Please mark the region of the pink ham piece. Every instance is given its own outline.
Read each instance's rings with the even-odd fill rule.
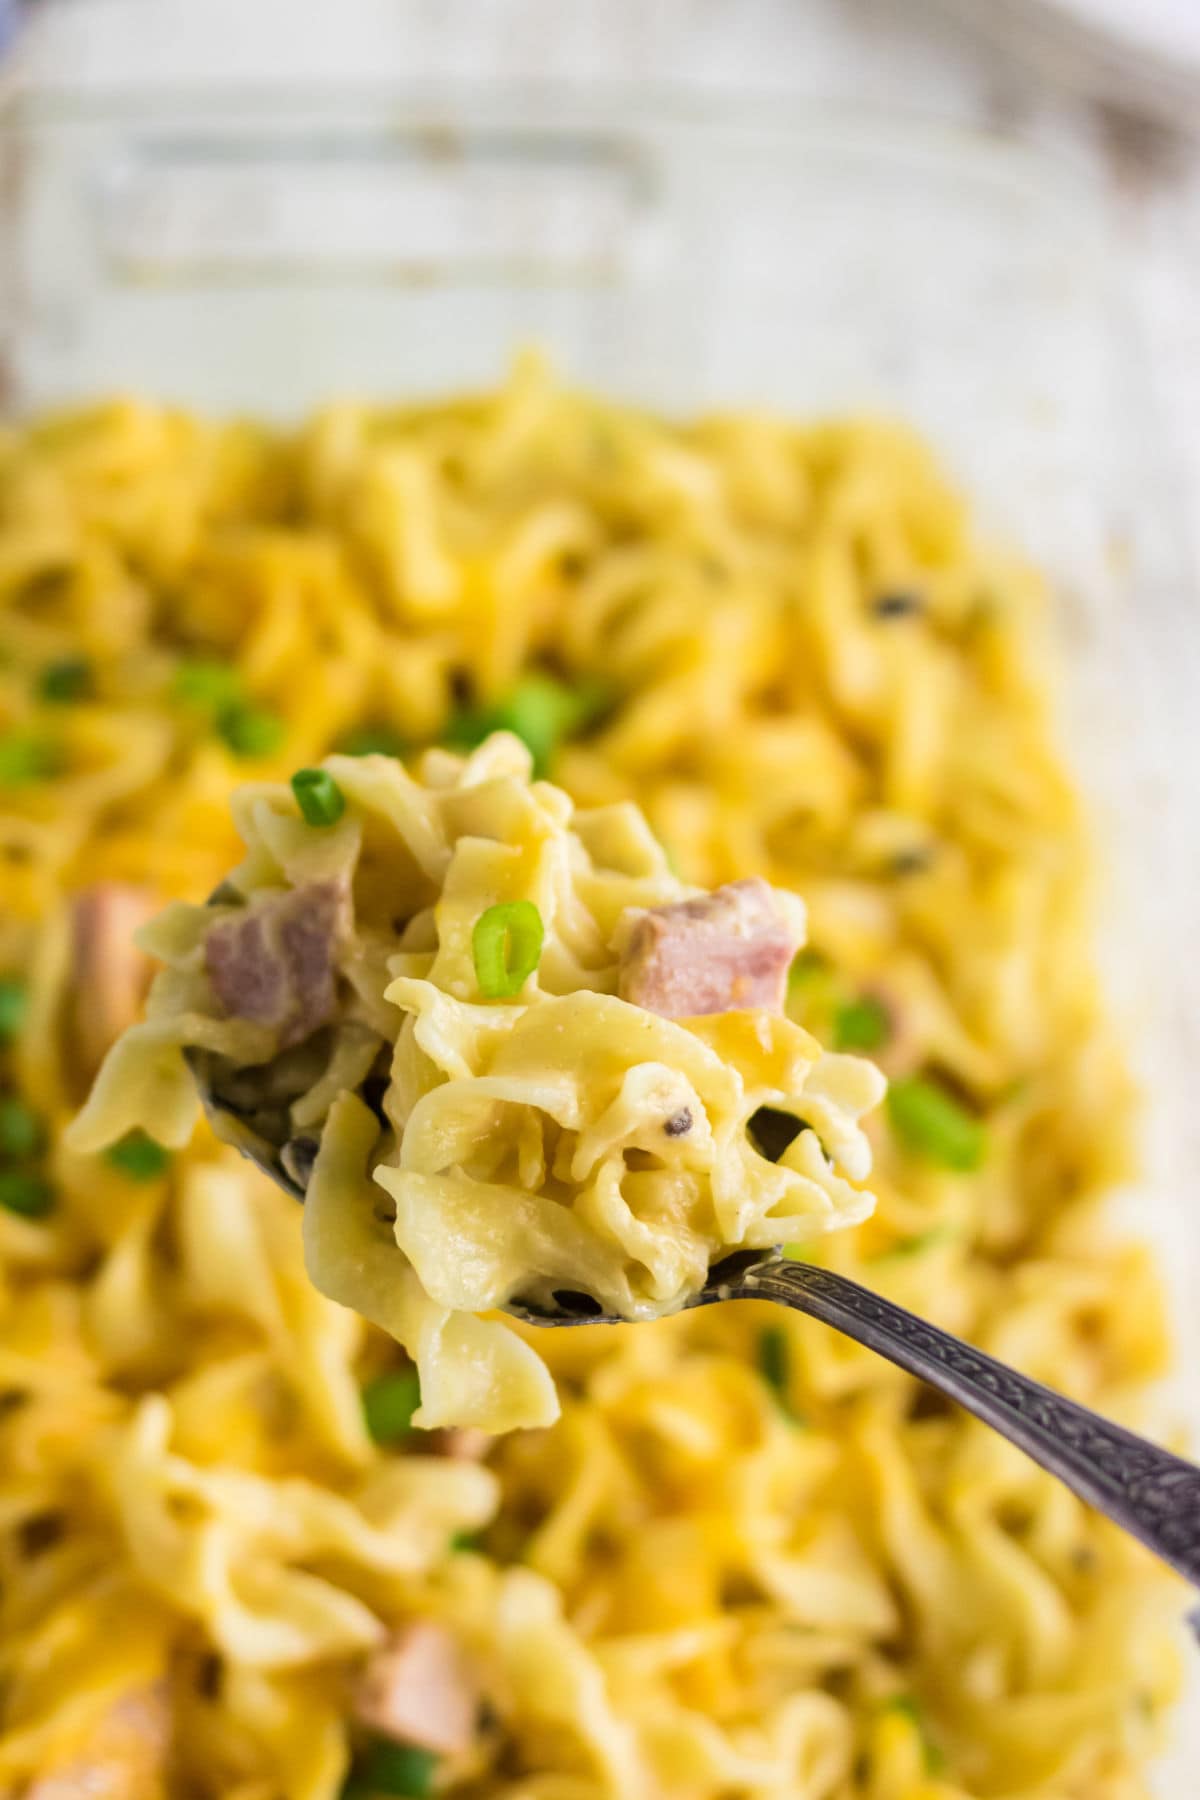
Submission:
[[[746,1009],[783,1010],[789,966],[803,940],[803,912],[798,901],[756,877],[727,884],[707,895],[626,915],[619,935],[618,993],[623,999],[665,1017],[678,1018]]]
[[[459,1754],[470,1748],[476,1733],[481,1697],[477,1680],[458,1641],[443,1625],[433,1621],[415,1621],[400,1628],[368,1659],[351,1702],[354,1720],[368,1731],[439,1754]]]
[[[144,888],[106,880],[77,892],[72,903],[72,994],[69,1018],[71,1060],[90,1081],[114,1041],[139,1018],[153,971],[151,959],[133,943],[133,933],[151,917],[156,909],[155,898]]]
[[[319,880],[251,903],[242,911],[218,922],[205,939],[205,965],[216,997],[227,1014],[275,1029],[281,1050],[299,1043],[332,1018],[336,1007],[336,945],[348,928],[349,901],[345,884],[337,880]]]
[[[170,1704],[165,1681],[131,1691],[114,1702],[73,1747],[66,1759],[40,1773],[22,1792],[21,1800],[165,1800],[170,1728]]]

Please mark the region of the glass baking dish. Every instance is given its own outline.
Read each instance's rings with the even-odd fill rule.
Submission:
[[[888,120],[760,106],[689,106],[646,92],[423,89],[417,91],[138,93],[101,101],[32,94],[10,102],[0,132],[4,233],[0,289],[0,393],[9,412],[131,387],[206,410],[251,410],[288,419],[335,392],[404,397],[497,381],[516,348],[537,343],[574,379],[672,411],[755,404],[790,413],[883,411],[907,418],[931,438],[992,525],[1046,565],[1058,587],[1068,748],[1107,853],[1103,951],[1114,1004],[1128,1024],[1148,1096],[1144,1181],[1116,1202],[1159,1245],[1175,1305],[1181,1372],[1200,1365],[1200,1217],[1189,1197],[1200,1135],[1187,1073],[1200,1066],[1200,982],[1189,929],[1200,884],[1193,708],[1200,689],[1200,653],[1184,539],[1172,512],[1136,343],[1098,196],[1070,171],[1010,145]],[[1158,1792],[1190,1800],[1200,1771],[1200,1691],[1194,1682]],[[1188,1412],[1200,1437],[1200,1390],[1182,1375],[1164,1400],[1163,1427]]]

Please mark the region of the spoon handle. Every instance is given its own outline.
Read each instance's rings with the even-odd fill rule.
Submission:
[[[1018,1372],[845,1277],[809,1264],[773,1258],[744,1269],[725,1291],[729,1297],[771,1299],[804,1312],[870,1348],[955,1401],[1002,1434],[1087,1502],[1134,1536],[1196,1586],[1200,1586],[1200,1469]]]

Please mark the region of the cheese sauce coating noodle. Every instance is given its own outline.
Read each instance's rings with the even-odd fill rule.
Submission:
[[[536,1334],[563,1401],[557,1424],[485,1442],[414,1427],[413,1369],[388,1335],[315,1290],[304,1270],[301,1209],[201,1126],[173,1153],[149,1129],[97,1154],[63,1141],[105,1045],[139,1014],[147,969],[126,951],[135,920],[211,892],[238,860],[229,794],[359,750],[471,749],[496,729],[518,732],[545,774],[586,810],[636,802],[687,884],[757,877],[806,897],[810,936],[789,984],[788,1017],[823,1043],[879,1061],[889,1099],[869,1120],[875,1214],[806,1250],[1114,1416],[1148,1422],[1141,1391],[1166,1360],[1159,1286],[1144,1249],[1113,1237],[1096,1202],[1129,1169],[1130,1086],[1093,983],[1085,835],[1048,725],[1042,587],[1027,568],[984,544],[926,449],[901,429],[867,420],[803,426],[742,414],[674,424],[569,391],[529,360],[495,393],[405,407],[334,405],[295,431],[208,421],[132,398],[0,429],[0,1795],[94,1791],[221,1800],[321,1800],[405,1784],[494,1800],[1135,1800],[1178,1679],[1168,1626],[1180,1597],[1143,1554],[1014,1450],[877,1359],[810,1322],[739,1305],[633,1326]],[[460,1685],[416,1727],[388,1709],[387,1676],[419,1646]],[[368,1155],[361,1114],[342,1135],[348,1159]]]

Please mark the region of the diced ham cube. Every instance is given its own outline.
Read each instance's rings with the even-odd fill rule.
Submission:
[[[155,911],[155,898],[143,888],[117,882],[99,882],[75,894],[72,909],[72,991],[69,1016],[72,1059],[82,1076],[92,1079],[110,1046],[140,1015],[153,970],[151,959],[133,943],[133,934]]]
[[[332,1018],[336,1008],[336,947],[348,928],[348,893],[344,882],[332,879],[309,882],[295,889],[251,902],[243,911],[216,923],[205,938],[205,966],[218,1001],[228,1014],[275,1029],[282,1049],[299,1043]]]
[[[105,1711],[59,1765],[45,1770],[23,1791],[22,1800],[165,1800],[170,1728],[170,1704],[165,1681],[126,1693]]]
[[[703,896],[627,915],[620,932],[618,990],[621,998],[665,1017],[676,1018],[748,1009],[783,1010],[789,966],[803,939],[803,914],[799,902],[756,877],[733,882]]]
[[[409,1744],[440,1754],[458,1754],[470,1748],[477,1730],[481,1694],[478,1681],[457,1639],[441,1623],[415,1620],[394,1632],[385,1644],[369,1656],[352,1700],[354,1720],[366,1729],[400,1743]]]

